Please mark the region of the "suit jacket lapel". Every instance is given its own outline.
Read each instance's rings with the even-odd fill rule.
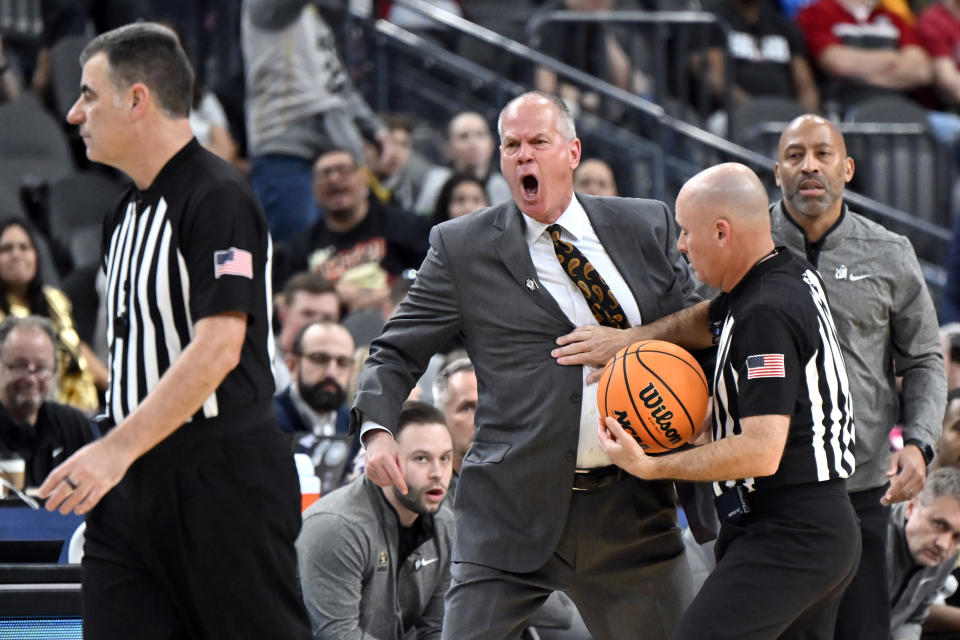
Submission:
[[[531,257],[520,212],[512,202],[502,206],[494,220],[494,225],[500,232],[494,244],[501,259],[520,287],[531,295],[532,299],[552,316],[573,327],[555,300],[539,282],[538,274]]]
[[[650,304],[649,295],[644,296],[644,283],[640,279],[644,276],[636,266],[642,264],[641,247],[635,236],[635,229],[621,221],[621,216],[629,216],[625,212],[619,216],[605,204],[595,199],[577,195],[600,241],[633,295],[640,311],[641,323],[655,316],[655,308]]]

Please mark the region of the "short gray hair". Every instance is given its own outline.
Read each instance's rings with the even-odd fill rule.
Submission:
[[[952,467],[944,467],[931,472],[928,476],[925,482],[924,487],[918,497],[921,503],[928,506],[934,499],[945,496],[948,496],[960,501],[960,469]]]
[[[557,114],[557,128],[566,141],[570,142],[576,139],[576,128],[574,118],[570,110],[562,99],[555,95],[540,91],[531,91],[522,94],[510,100],[501,111],[498,118],[497,125],[498,133],[502,141],[502,122],[504,113],[515,103],[532,96],[538,96],[548,101],[554,108]]]
[[[0,323],[0,357],[2,357],[8,337],[15,329],[28,330],[38,330],[44,332],[49,338],[51,342],[53,353],[54,367],[56,370],[57,364],[57,352],[59,341],[57,333],[51,321],[45,317],[34,315],[23,317],[12,316],[9,316]]]
[[[432,389],[434,405],[442,410],[448,398],[448,389],[450,379],[456,374],[465,371],[473,372],[475,369],[469,358],[458,358],[444,365],[438,373],[433,382]]]

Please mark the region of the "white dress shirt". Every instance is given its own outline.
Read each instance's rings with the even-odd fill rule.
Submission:
[[[563,312],[575,326],[598,324],[581,292],[558,261],[550,234],[546,230],[548,225],[524,215],[527,242],[540,282],[557,302]],[[641,322],[639,309],[632,293],[598,238],[580,202],[574,197],[565,211],[555,222],[563,228],[561,239],[573,243],[601,275],[621,305],[631,326],[638,326]],[[593,368],[584,366],[583,371],[583,386],[577,459],[577,468],[591,468],[612,464],[600,447],[597,435],[597,383],[587,384],[586,379]]]
[[[547,225],[523,214],[528,246],[541,285],[545,287],[574,326],[598,325],[583,295],[559,263],[552,240],[546,231]],[[561,238],[574,244],[587,258],[604,279],[623,309],[631,326],[638,326],[641,322],[639,308],[630,289],[600,242],[581,204],[574,196],[567,208],[556,221],[563,229]],[[592,468],[610,465],[611,461],[600,447],[597,432],[597,382],[587,384],[586,378],[594,368],[583,366],[583,385],[577,458],[577,468]],[[384,429],[380,424],[367,420],[361,425],[361,440],[370,429]]]

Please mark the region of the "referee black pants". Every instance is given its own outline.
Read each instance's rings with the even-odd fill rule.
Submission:
[[[301,526],[299,484],[288,447],[269,415],[243,421],[220,420],[216,423],[186,424],[131,466],[124,478],[88,516],[82,572],[83,631],[85,640],[229,639],[307,639],[311,634],[299,590],[294,542]]]
[[[716,545],[717,565],[686,612],[674,637],[680,640],[768,640],[779,638],[814,640],[832,638],[837,611],[843,591],[854,575],[860,555],[861,545],[857,520],[842,480],[781,489],[764,496],[753,494],[752,513],[737,523],[723,522]]]

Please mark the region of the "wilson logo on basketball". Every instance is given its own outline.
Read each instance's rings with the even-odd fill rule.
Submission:
[[[682,439],[679,433],[672,426],[673,412],[667,409],[664,403],[661,395],[651,381],[638,395],[639,398],[650,411],[650,415],[657,424],[658,427],[673,446],[681,444]]]
[[[598,409],[601,415],[614,417],[625,430],[632,435],[643,448],[652,454],[677,448],[694,437],[698,428],[704,421],[708,403],[708,386],[706,378],[695,358],[679,346],[661,341],[641,341],[622,349],[607,363],[598,382],[597,397]]]

